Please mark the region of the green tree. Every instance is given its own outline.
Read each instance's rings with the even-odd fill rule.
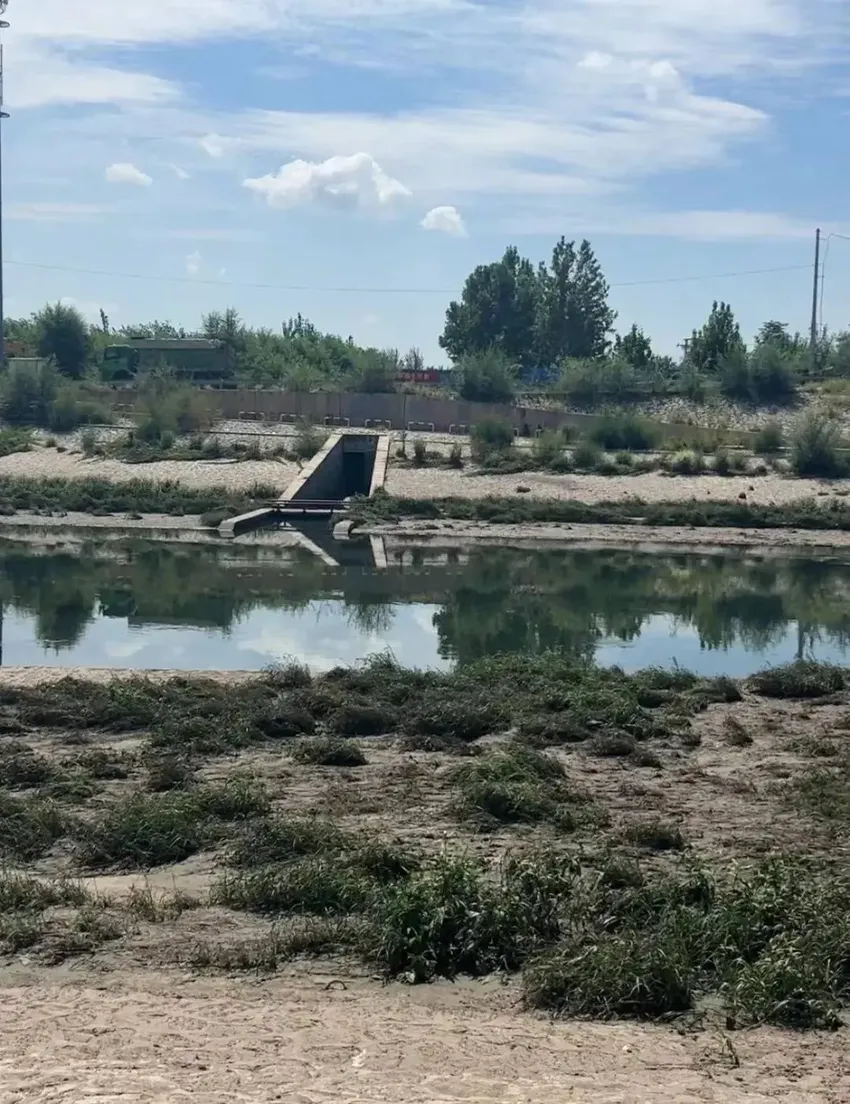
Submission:
[[[698,371],[710,374],[717,374],[721,368],[724,359],[737,354],[736,350],[744,345],[739,326],[734,317],[731,306],[723,302],[715,301],[708,319],[701,329],[693,331],[688,352],[688,363]]]
[[[655,359],[653,353],[650,339],[645,335],[644,331],[634,323],[630,330],[623,336],[618,334],[615,339],[614,354],[639,370],[645,370],[652,366]]]
[[[769,320],[762,325],[756,336],[755,342],[757,347],[770,345],[783,351],[791,351],[797,348],[800,342],[800,335],[791,336],[788,332],[788,324],[774,320]]]
[[[616,314],[608,305],[609,287],[589,242],[584,239],[576,251],[575,244],[562,237],[554,247],[550,268],[541,265],[538,271],[536,334],[537,361],[540,365],[548,367],[566,358],[595,358],[603,355],[608,345],[608,339]]]
[[[445,327],[439,342],[455,363],[467,355],[496,350],[514,361],[527,365],[533,361],[538,294],[537,280],[531,262],[521,256],[516,248],[511,246],[506,251],[501,261],[477,267],[467,279],[460,302],[454,301],[448,306]]]
[[[38,353],[40,357],[54,360],[60,372],[69,377],[77,379],[83,377],[91,347],[89,328],[82,315],[74,306],[59,302],[45,306],[36,316],[37,341]]]

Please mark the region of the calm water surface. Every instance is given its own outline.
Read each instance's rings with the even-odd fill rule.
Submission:
[[[498,652],[557,648],[629,669],[675,663],[702,673],[742,674],[801,655],[844,662],[850,646],[850,560],[650,553],[627,550],[512,549],[487,547],[469,550],[422,548],[389,550],[387,570],[376,570],[369,543],[341,548],[348,565],[334,571],[306,554],[273,546],[190,546],[135,539],[82,542],[52,537],[47,545],[0,540],[0,605],[2,609],[2,662],[6,665],[96,666],[128,668],[258,669],[293,655],[322,670],[389,648],[403,665],[441,668]]]

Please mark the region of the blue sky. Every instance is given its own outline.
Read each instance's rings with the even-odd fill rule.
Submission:
[[[251,324],[275,327],[299,310],[322,327],[373,345],[420,346],[432,361],[442,360],[437,341],[447,303],[475,264],[497,259],[510,242],[536,260],[546,256],[557,236],[590,237],[608,277],[621,329],[637,320],[666,353],[704,319],[714,297],[731,301],[748,336],[769,316],[808,328],[814,229],[850,235],[848,144],[850,7],[844,0],[166,0],[135,6],[125,0],[10,0],[5,34],[7,123],[4,149],[7,312],[25,314],[49,299],[71,298],[92,318],[102,306],[115,324],[156,317],[195,327],[203,311],[234,304]],[[827,256],[823,319],[832,329],[850,325],[850,242],[833,236]],[[783,270],[733,278],[717,275],[765,269]]]

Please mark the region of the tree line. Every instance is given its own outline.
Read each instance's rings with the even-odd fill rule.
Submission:
[[[615,330],[616,313],[609,304],[610,288],[590,243],[558,240],[548,263],[534,264],[511,245],[497,262],[478,266],[467,278],[460,299],[449,304],[440,343],[452,362],[454,390],[472,401],[510,402],[518,392],[539,389],[583,404],[678,393],[699,402],[712,392],[755,403],[775,403],[789,400],[803,379],[820,375],[850,376],[850,332],[823,335],[815,348],[781,321],[768,320],[750,345],[744,340],[730,303],[714,302],[705,322],[682,342],[683,355],[678,359],[656,353],[648,336],[636,323],[622,333]],[[6,320],[6,336],[53,360],[61,373],[76,380],[97,372],[105,347],[136,337],[175,339],[203,336],[221,342],[232,352],[238,380],[248,386],[283,387],[294,390],[344,389],[377,392],[395,391],[400,373],[426,369],[422,352],[358,346],[352,339],[324,333],[300,315],[283,324],[280,332],[247,326],[234,308],[208,313],[195,334],[160,319],[115,329],[102,311],[99,325],[89,325],[74,306],[57,302],[27,318]]]

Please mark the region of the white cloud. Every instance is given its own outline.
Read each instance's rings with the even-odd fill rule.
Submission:
[[[429,211],[422,220],[421,225],[425,230],[441,232],[458,238],[467,237],[466,226],[460,213],[455,206],[438,206]]]
[[[293,161],[283,166],[278,173],[243,181],[245,187],[263,196],[271,207],[287,208],[312,203],[340,208],[365,208],[386,207],[412,194],[408,188],[399,181],[389,176],[369,154],[359,153],[350,156],[333,156],[322,162]]]
[[[185,267],[187,275],[191,277],[196,277],[200,275],[203,264],[203,259],[200,251],[195,251],[186,257]]]
[[[227,140],[214,133],[210,133],[201,138],[199,143],[202,149],[213,159],[220,159],[224,157],[227,146]]]
[[[185,181],[191,179],[190,174],[180,166],[170,162],[168,166],[170,168],[178,180]]]
[[[107,182],[115,183],[128,184],[145,187],[150,187],[153,182],[152,178],[140,170],[131,163],[124,162],[111,164],[106,170],[105,175]]]

